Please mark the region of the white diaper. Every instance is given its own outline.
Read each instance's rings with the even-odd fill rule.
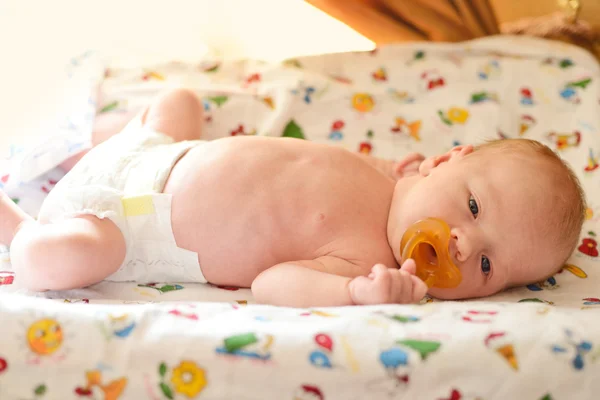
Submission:
[[[199,145],[202,141],[175,142],[169,136],[143,127],[139,119],[134,119],[123,131],[90,151],[52,190],[43,205],[39,215],[41,220],[52,222],[80,215],[93,215],[99,218],[108,218],[116,224],[124,236],[126,245],[126,257],[119,270],[105,280],[111,281],[166,282],[206,282],[201,270],[196,253],[177,247],[171,225],[171,195],[162,193],[166,181],[175,163],[191,148]]]

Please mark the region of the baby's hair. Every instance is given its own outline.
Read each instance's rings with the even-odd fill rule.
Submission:
[[[558,247],[565,251],[566,255],[556,267],[553,274],[559,270],[571,255],[577,244],[585,217],[587,206],[584,192],[579,180],[569,165],[555,152],[545,145],[535,140],[521,139],[504,139],[489,141],[474,147],[475,152],[488,151],[500,151],[504,153],[516,154],[520,153],[526,156],[536,155],[543,161],[554,167],[555,182],[559,183],[562,196],[558,197],[554,208],[557,212],[556,216],[560,229],[560,233],[556,239]]]

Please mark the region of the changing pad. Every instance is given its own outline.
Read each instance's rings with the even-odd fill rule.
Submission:
[[[0,310],[3,327],[0,348],[0,398],[64,399],[91,396],[109,399],[203,399],[361,399],[365,398],[490,399],[535,399],[591,398],[600,388],[597,380],[600,339],[600,273],[598,269],[599,196],[600,109],[598,91],[599,68],[595,60],[579,48],[549,41],[519,37],[493,37],[460,44],[421,43],[389,46],[366,52],[304,57],[273,65],[256,61],[228,62],[208,59],[197,65],[177,63],[129,68],[105,67],[103,76],[96,74],[97,61],[88,55],[82,59],[72,76],[97,76],[101,83],[101,96],[81,91],[82,107],[60,133],[71,140],[25,150],[3,170],[0,181],[15,200],[34,216],[45,195],[62,175],[54,166],[87,143],[91,125],[90,106],[98,112],[120,112],[147,103],[153,95],[169,87],[184,86],[195,89],[204,100],[209,138],[237,135],[269,135],[311,140],[394,160],[413,150],[429,156],[463,144],[494,138],[521,137],[537,139],[554,149],[573,166],[585,189],[590,204],[578,247],[561,272],[547,280],[478,301],[442,302],[426,297],[422,305],[312,309],[288,309],[253,305],[250,290],[168,282],[130,283],[102,283],[80,290],[34,294],[20,290],[11,271],[8,251],[4,250],[0,286]]]

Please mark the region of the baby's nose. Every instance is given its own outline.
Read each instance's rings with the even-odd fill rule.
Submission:
[[[458,230],[452,229],[450,238],[449,249],[451,257],[456,261],[460,263],[465,262],[470,256],[472,250],[466,237]]]

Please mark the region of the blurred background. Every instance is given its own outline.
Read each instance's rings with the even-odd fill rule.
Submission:
[[[26,141],[35,132],[42,132],[56,122],[58,110],[65,100],[61,90],[64,86],[65,68],[70,59],[88,50],[97,50],[111,62],[194,61],[211,51],[227,59],[252,58],[275,61],[291,56],[371,49],[377,44],[410,40],[458,41],[501,32],[504,25],[525,20],[530,17],[549,15],[570,5],[577,5],[579,17],[596,27],[600,26],[600,0],[307,0],[51,0],[0,0],[0,156],[7,154],[9,143]]]
[[[9,143],[19,142],[54,123],[58,109],[63,101],[60,88],[64,85],[65,67],[72,58],[90,49],[97,50],[114,62],[191,61],[198,60],[211,48],[225,58],[256,58],[275,61],[294,55],[369,49],[373,48],[373,43],[340,22],[301,0],[119,0],[0,0],[0,155],[7,153]]]

